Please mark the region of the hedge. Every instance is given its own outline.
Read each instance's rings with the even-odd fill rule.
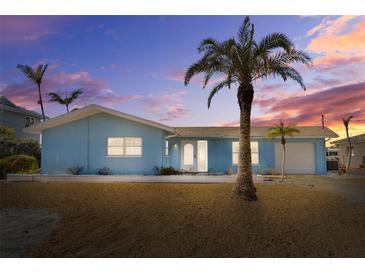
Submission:
[[[0,179],[5,179],[7,174],[12,173],[36,173],[39,171],[39,167],[38,162],[36,158],[32,156],[22,154],[20,155],[13,155],[5,157],[1,159],[0,160]]]
[[[38,163],[40,163],[41,153],[40,146],[38,142],[34,140],[20,140],[4,139],[0,141],[0,158],[2,158],[13,155],[19,155],[23,154],[35,157],[38,161]]]

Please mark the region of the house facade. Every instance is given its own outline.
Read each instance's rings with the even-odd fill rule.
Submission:
[[[42,118],[42,115],[36,112],[25,109],[16,105],[4,96],[0,96],[0,125],[6,127],[15,129],[15,139],[33,139],[39,142],[40,140],[40,133],[28,133],[23,131],[23,128],[33,125],[40,122]]]
[[[350,168],[355,169],[364,169],[365,167],[365,134],[360,134],[362,135],[358,135],[350,137],[351,141],[352,150],[351,153],[351,159]],[[338,145],[338,157],[340,166],[346,166],[347,164],[348,159],[349,155],[349,147],[347,138],[345,138],[333,142],[330,144]]]
[[[84,108],[57,117],[24,129],[27,133],[42,134],[42,174],[65,174],[70,167],[82,166],[85,174],[95,174],[96,170],[103,167],[109,167],[114,174],[124,174],[153,175],[154,167],[169,166],[191,172],[223,173],[230,169],[236,172],[238,161],[238,137],[239,129],[235,127],[172,127],[131,115],[96,105],[90,105]],[[326,161],[325,138],[334,138],[338,135],[328,128],[314,127],[299,127],[301,132],[297,137],[288,138],[287,149],[287,172],[294,174],[326,174]],[[270,141],[266,138],[267,127],[253,127],[251,131],[251,143],[253,171],[257,173],[265,173],[280,170],[282,148],[278,139]]]

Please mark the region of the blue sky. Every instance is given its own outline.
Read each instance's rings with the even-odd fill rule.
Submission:
[[[92,103],[100,104],[126,112],[172,125],[236,125],[239,116],[235,90],[224,90],[214,98],[211,108],[207,110],[207,99],[209,87],[204,91],[198,77],[186,88],[181,80],[187,67],[200,57],[196,49],[202,38],[211,37],[222,40],[235,36],[245,16],[0,16],[0,36],[1,47],[0,54],[0,92],[22,106],[38,110],[37,95],[34,88],[15,67],[18,63],[33,65],[49,62],[50,66],[46,73],[44,87],[46,92],[56,92],[65,93],[75,88],[83,88],[84,94],[73,107],[80,107]],[[255,36],[257,40],[272,32],[282,32],[288,35],[298,48],[307,50],[314,61],[314,67],[310,69],[298,67],[309,89],[305,94],[296,83],[276,80],[255,83],[256,99],[253,110],[254,122],[260,125],[274,123],[281,117],[303,125],[320,125],[320,107],[325,113],[329,124],[337,128],[340,116],[355,112],[358,119],[365,119],[364,113],[361,109],[365,102],[360,100],[354,109],[342,109],[340,114],[334,109],[326,109],[326,104],[320,105],[312,115],[308,115],[309,109],[278,109],[283,101],[312,99],[314,104],[321,98],[332,98],[337,91],[351,99],[359,94],[351,94],[354,84],[356,90],[365,88],[359,69],[364,69],[365,43],[362,34],[362,27],[365,21],[364,17],[322,16],[251,16],[251,20],[255,25]],[[64,107],[46,102],[46,114],[50,116],[59,115],[65,111]],[[359,121],[356,130],[360,131],[365,128]],[[361,37],[350,45],[346,39],[352,41],[354,37]],[[332,102],[332,108],[337,108],[338,102]],[[338,48],[331,50],[331,45]],[[327,45],[333,41],[337,43]]]

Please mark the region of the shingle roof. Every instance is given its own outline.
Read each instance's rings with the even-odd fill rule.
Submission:
[[[178,135],[182,137],[239,137],[239,127],[174,127],[175,130]],[[300,130],[300,134],[297,134],[293,137],[324,137],[337,138],[338,136],[335,132],[326,127],[323,130],[321,126],[304,126],[302,127],[296,127]],[[271,127],[251,127],[251,137],[267,137],[267,130]]]
[[[0,109],[4,109],[6,110],[15,112],[31,116],[33,117],[42,118],[42,115],[34,111],[28,110],[24,108],[20,107],[16,105],[7,98],[4,96],[0,96]]]
[[[350,137],[352,143],[356,143],[365,142],[365,134],[361,134],[359,135],[358,135]],[[348,143],[347,138],[345,138],[331,142],[331,144],[337,144]]]

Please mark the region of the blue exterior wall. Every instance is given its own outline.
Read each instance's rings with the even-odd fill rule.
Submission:
[[[110,168],[114,174],[153,174],[153,167],[163,165],[163,144],[166,133],[162,130],[154,127],[137,123],[107,114],[101,113],[76,121],[52,128],[43,131],[42,136],[43,141],[42,150],[42,173],[47,174],[66,173],[68,168],[75,166],[84,166],[84,173],[95,174],[97,169],[104,167]],[[142,157],[107,157],[107,137],[119,137],[142,137]]]
[[[171,166],[178,169],[181,169],[181,149],[180,144],[181,140],[208,140],[208,172],[224,173],[230,166],[235,173],[237,170],[237,165],[232,165],[232,142],[239,140],[235,138],[171,138],[169,141],[169,159],[164,161],[165,166]],[[252,139],[252,141],[259,141],[259,165],[253,165],[253,172],[258,173],[267,172],[275,168],[275,143],[280,141],[278,140],[269,141],[268,139],[264,138]],[[286,140],[290,143],[314,143],[315,151],[315,158],[316,174],[321,175],[326,174],[325,142],[323,138],[294,138]]]
[[[164,156],[165,137],[170,134],[160,129],[103,113],[99,113],[90,117],[44,130],[42,134],[42,174],[65,174],[68,168],[75,166],[84,166],[84,173],[95,174],[97,169],[104,167],[110,168],[114,174],[140,174],[149,175],[154,173],[154,166],[170,166],[181,169],[181,149],[180,144],[182,139],[208,140],[208,172],[224,173],[229,168],[236,172],[237,166],[232,164],[232,141],[239,141],[235,138],[183,138],[173,137],[169,139],[169,156]],[[142,157],[107,157],[107,137],[119,137],[142,137]],[[252,140],[259,141],[259,165],[253,165],[253,172],[258,173],[267,172],[275,168],[275,144],[278,140],[269,141],[266,137]],[[326,163],[324,138],[288,138],[289,143],[314,143],[315,149],[315,160],[316,174],[326,174]]]

